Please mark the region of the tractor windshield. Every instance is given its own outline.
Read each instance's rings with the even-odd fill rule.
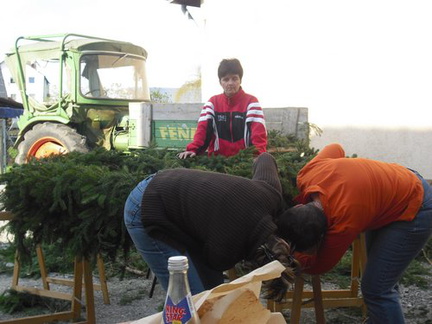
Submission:
[[[149,92],[146,80],[145,61],[140,57],[129,54],[83,54],[80,60],[80,90],[82,95],[86,97],[110,99],[145,100],[149,100]]]

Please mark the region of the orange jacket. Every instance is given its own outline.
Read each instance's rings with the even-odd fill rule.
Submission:
[[[318,193],[328,222],[328,231],[317,254],[312,256],[299,253],[294,254],[302,265],[306,273],[317,274],[326,272],[333,268],[342,257],[355,238],[363,231],[376,229],[396,221],[409,221],[413,219],[421,206],[423,199],[423,186],[418,177],[410,170],[400,165],[361,158],[345,158],[345,152],[340,144],[332,144],[327,146],[298,173],[297,184],[300,194],[296,199],[303,204],[309,202],[311,193]]]

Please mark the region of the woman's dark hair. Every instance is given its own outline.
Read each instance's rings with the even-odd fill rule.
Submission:
[[[277,233],[279,236],[291,244],[295,250],[301,252],[313,247],[320,243],[326,232],[327,228],[327,220],[322,210],[310,203],[299,207],[293,207],[288,209],[278,217],[275,221],[278,228]]]
[[[290,245],[285,241],[275,235],[271,235],[264,244],[259,247],[256,252],[253,259],[249,262],[248,266],[251,268],[257,268],[276,260],[280,262],[286,269],[281,273],[281,277],[264,282],[263,287],[266,293],[264,297],[267,299],[273,299],[280,302],[285,296],[290,284],[293,284],[296,275],[299,275],[300,271],[300,263],[293,258]]]
[[[232,74],[239,75],[240,79],[241,80],[243,76],[243,69],[241,64],[239,60],[234,58],[232,59],[223,59],[220,63],[218,70],[218,76],[220,81],[223,77],[224,77],[229,74]]]

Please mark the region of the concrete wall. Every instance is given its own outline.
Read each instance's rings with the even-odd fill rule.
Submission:
[[[140,148],[148,146],[152,141],[160,147],[177,148],[184,148],[193,140],[197,127],[197,121],[200,115],[203,104],[201,103],[186,104],[176,103],[171,104],[159,103],[130,103],[129,107],[131,124],[131,136],[129,142],[129,147],[136,148]],[[288,107],[284,108],[264,108],[267,130],[276,130],[286,134],[293,134],[299,138],[306,139],[308,135],[308,112],[306,108],[295,108]]]
[[[432,142],[432,129],[404,128],[400,128],[390,129],[374,127],[324,127],[322,137],[313,136],[311,140],[311,146],[317,148],[321,148],[330,143],[336,142],[341,144],[344,148],[347,156],[356,154],[360,157],[375,159],[386,162],[397,163],[418,171],[425,179],[432,180],[432,154],[431,150]]]
[[[308,118],[308,109],[303,107],[283,107],[279,108],[263,108],[265,116],[267,129],[280,131],[285,134],[293,134],[300,138],[306,138],[308,130],[307,128]],[[198,121],[203,103],[185,104],[179,104],[175,103],[171,104],[161,104],[157,103],[152,105],[152,120],[189,120]]]
[[[279,131],[285,134],[293,134],[302,139],[306,139],[308,135],[308,108],[286,107],[284,108],[263,108],[265,116],[266,122],[266,126],[268,130],[274,130]]]

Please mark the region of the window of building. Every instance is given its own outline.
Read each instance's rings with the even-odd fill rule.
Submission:
[[[35,83],[35,78],[33,77],[29,77],[29,83]]]

